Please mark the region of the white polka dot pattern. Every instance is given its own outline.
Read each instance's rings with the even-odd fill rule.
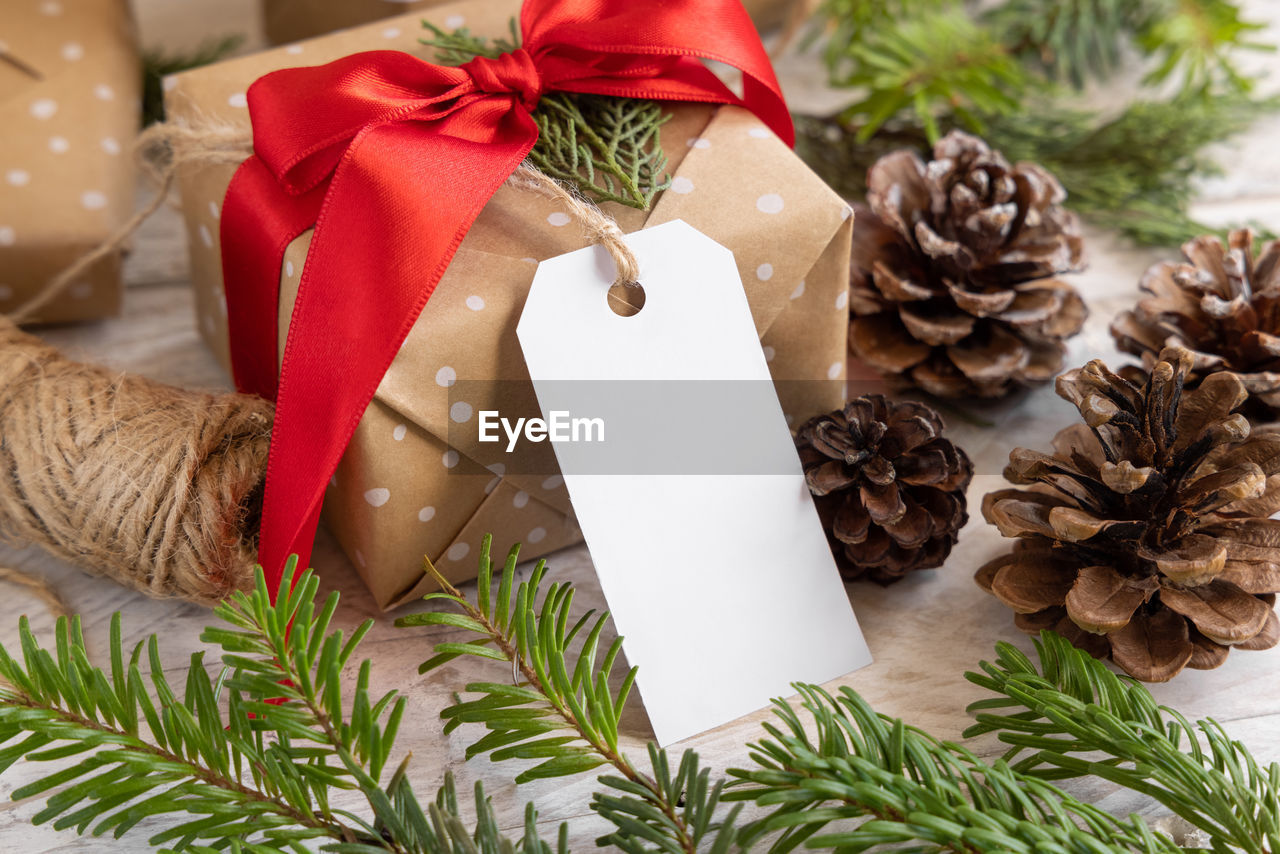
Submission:
[[[780,213],[784,207],[784,202],[781,196],[775,193],[769,193],[761,196],[757,199],[756,206],[759,211],[771,215]]]

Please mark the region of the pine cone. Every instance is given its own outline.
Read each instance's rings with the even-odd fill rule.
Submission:
[[[1280,521],[1268,517],[1280,508],[1280,432],[1256,431],[1237,410],[1248,392],[1236,375],[1222,372],[1208,376],[1196,390],[1183,390],[1195,358],[1183,348],[1163,350],[1144,385],[1134,385],[1096,361],[1059,377],[1057,393],[1077,406],[1085,422],[1067,427],[1055,437],[1053,455],[1019,448],[1011,452],[1005,478],[1031,488],[998,490],[985,496],[982,514],[1006,536],[1020,538],[1013,551],[979,568],[977,582],[1017,612],[1016,624],[1029,633],[1050,627],[1101,659],[1108,657],[1130,674],[1145,681],[1168,681],[1185,667],[1211,669],[1223,663],[1231,647],[1264,650],[1280,641],[1280,624],[1272,608],[1280,585]]]
[[[936,567],[944,562],[968,518],[965,492],[974,471],[967,454],[942,436],[943,420],[933,409],[916,402],[894,403],[877,394],[851,400],[842,410],[814,418],[802,426],[795,437],[808,484],[843,576],[850,581],[864,576],[887,586],[913,570]]]
[[[1011,164],[974,136],[954,131],[938,142],[929,164],[908,149],[882,157],[868,172],[868,209],[857,212],[852,259],[850,347],[853,353],[885,375],[899,376],[935,395],[996,397],[1019,387],[1050,381],[1062,367],[1066,338],[1078,333],[1088,313],[1076,289],[1055,276],[1083,269],[1083,241],[1076,216],[1060,206],[1066,194],[1052,174],[1032,163]]]
[[[1193,389],[1205,376],[1220,371],[1237,372],[1251,396],[1242,411],[1256,423],[1280,420],[1280,240],[1267,243],[1255,259],[1253,231],[1241,230],[1231,232],[1226,246],[1215,236],[1202,236],[1181,247],[1186,263],[1158,263],[1147,270],[1139,286],[1149,295],[1139,300],[1134,310],[1122,313],[1110,327],[1119,349],[1140,356],[1148,370],[1164,346],[1180,346],[1191,350],[1195,363],[1186,385]]]

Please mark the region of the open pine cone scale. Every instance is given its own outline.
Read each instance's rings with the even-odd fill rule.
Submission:
[[[976,580],[1019,615],[1017,623],[1023,629],[1055,628],[1098,656],[1109,657],[1135,677],[1163,682],[1187,666],[1205,668],[1220,665],[1230,648],[1262,649],[1280,642],[1280,624],[1272,607],[1280,582],[1280,523],[1265,512],[1280,501],[1280,432],[1251,431],[1247,420],[1235,411],[1249,396],[1241,380],[1228,372],[1209,375],[1194,391],[1183,388],[1195,360],[1187,350],[1167,349],[1153,367],[1144,386],[1134,385],[1096,361],[1059,378],[1058,393],[1076,405],[1085,421],[1058,433],[1051,455],[1017,448],[1004,474],[1010,482],[1026,487],[999,490],[984,497],[983,515],[1005,535],[1020,540],[1014,550],[980,569]]]

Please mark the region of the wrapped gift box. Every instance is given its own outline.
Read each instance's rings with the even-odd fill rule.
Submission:
[[[13,311],[67,266],[108,237],[133,211],[135,173],[128,150],[139,125],[140,64],[127,0],[6,0],[0,33],[9,62],[0,58],[0,180],[0,311]],[[80,320],[117,313],[121,301],[120,260],[118,252],[95,265],[64,294],[41,310],[35,320],[49,322]]]
[[[443,0],[262,0],[262,18],[265,35],[272,44],[284,44],[394,16],[404,15],[408,11],[418,11],[441,5]],[[761,29],[776,26],[784,20],[789,8],[798,0],[744,0],[744,5]],[[455,28],[464,24],[451,22],[448,17],[433,17],[436,23],[444,28]]]
[[[473,577],[480,537],[492,531],[499,543],[523,541],[525,557],[535,557],[580,540],[565,488],[553,467],[507,457],[501,444],[482,445],[449,417],[454,383],[492,399],[468,399],[471,413],[484,408],[524,412],[534,399],[514,330],[538,260],[581,248],[587,240],[557,203],[527,190],[503,186],[480,214],[378,389],[327,492],[324,517],[380,604],[389,608],[429,589],[420,565],[424,553],[455,580]],[[778,385],[785,412],[796,422],[842,403],[847,340],[847,290],[852,213],[758,118],[738,108],[675,104],[661,135],[674,181],[647,212],[612,204],[603,205],[627,232],[681,218],[734,251],[774,380],[804,380]],[[170,115],[247,123],[244,89],[259,76],[277,68],[324,63],[369,48],[395,48],[431,59],[430,49],[420,45],[420,17],[412,15],[184,73],[167,96]],[[234,168],[204,167],[182,173],[179,181],[189,232],[201,330],[224,362],[230,362],[220,262],[218,211]],[[438,21],[462,17],[476,33],[502,34],[519,6],[514,0],[479,0],[442,6],[431,14]],[[282,348],[309,243],[310,231],[289,245],[282,268],[279,312]],[[525,444],[532,454],[547,446]]]

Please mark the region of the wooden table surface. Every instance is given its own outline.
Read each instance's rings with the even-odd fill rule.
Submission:
[[[958,738],[968,721],[963,708],[982,694],[962,678],[1003,639],[1029,650],[1030,641],[1013,627],[1011,613],[972,583],[974,569],[1009,546],[976,512],[983,494],[1002,484],[1000,472],[1012,446],[1047,448],[1050,437],[1075,414],[1046,387],[1011,402],[968,410],[997,426],[983,428],[952,416],[950,435],[973,456],[978,471],[969,493],[971,520],[945,567],[917,574],[895,586],[849,585],[847,591],[876,663],[839,681],[864,694],[877,708],[947,738]],[[525,800],[537,801],[544,826],[568,819],[575,850],[587,850],[601,825],[585,808],[595,781],[589,778],[514,786],[514,768],[463,759],[469,731],[442,736],[438,713],[466,680],[497,673],[477,663],[456,663],[426,677],[417,675],[417,664],[429,656],[430,632],[396,629],[375,607],[346,559],[323,531],[313,558],[325,591],[339,590],[343,598],[336,623],[348,628],[371,616],[377,621],[362,649],[374,662],[374,690],[404,690],[410,704],[396,754],[413,753],[412,778],[420,794],[432,793],[446,770],[453,770],[464,792],[481,779],[497,804],[502,825],[517,828]],[[185,240],[176,211],[164,210],[139,233],[128,267],[129,288],[124,316],[94,324],[45,330],[42,335],[78,356],[190,387],[228,388],[228,380],[198,339],[186,269]],[[122,611],[129,645],[153,632],[161,636],[172,682],[179,684],[210,612],[195,604],[147,599],[32,550],[0,549],[0,563],[40,574],[55,585],[84,620],[91,645],[103,651],[110,613]],[[1153,687],[1156,698],[1193,718],[1214,716],[1264,760],[1280,760],[1280,654],[1280,650],[1233,653],[1218,671],[1187,671],[1171,684]],[[1273,153],[1280,117],[1264,121],[1222,153],[1228,174],[1205,182],[1196,214],[1215,222],[1255,219],[1280,228],[1280,159]],[[1071,341],[1069,365],[1095,358],[1118,359],[1105,328],[1110,318],[1134,299],[1139,275],[1152,260],[1172,254],[1128,248],[1105,235],[1090,233],[1091,267],[1078,281],[1092,312],[1084,333]],[[138,0],[145,44],[189,44],[204,32],[241,31],[256,34],[246,2]],[[39,852],[100,850],[110,844],[30,825],[40,800],[9,801],[10,792],[32,778],[32,768],[20,764],[0,777],[0,849]],[[689,741],[714,769],[745,764],[747,742],[759,736],[765,710]],[[551,556],[549,579],[575,582],[581,608],[604,606],[587,550],[578,546]],[[0,594],[0,643],[15,644],[17,616],[27,612],[37,630],[47,632],[52,623],[40,604],[15,587]],[[824,102],[810,58],[789,57],[779,65],[795,104]],[[1109,810],[1159,816],[1160,808],[1099,782],[1074,787]],[[639,758],[649,731],[643,712],[635,703],[623,723],[626,743]],[[1268,38],[1280,42],[1280,10],[1265,0],[1253,0],[1251,12],[1274,22]],[[146,829],[142,827],[110,850],[147,852]],[[706,665],[749,671],[752,662],[727,660]],[[992,741],[976,744],[981,754],[998,752]],[[1255,60],[1280,70],[1280,60],[1273,56]]]

